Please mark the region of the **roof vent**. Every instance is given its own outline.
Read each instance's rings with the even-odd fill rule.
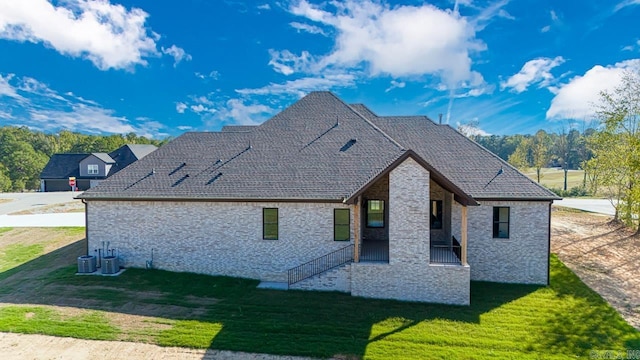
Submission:
[[[222,173],[219,173],[217,174],[206,183],[206,185],[209,185],[216,181],[216,180],[222,176]]]
[[[186,162],[184,162],[181,164],[175,169],[169,173],[169,175],[173,175],[174,174],[186,166]]]
[[[357,138],[354,138],[350,140],[344,145],[342,147],[340,150],[341,152],[345,152],[346,151],[350,148],[357,142]]]
[[[185,180],[189,177],[189,174],[185,174],[182,178],[178,179],[173,185],[172,183],[172,187],[178,186],[179,185]]]

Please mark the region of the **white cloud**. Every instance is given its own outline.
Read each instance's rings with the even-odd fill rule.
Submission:
[[[13,120],[14,118],[14,116],[10,113],[6,111],[0,110],[0,118],[2,119],[6,119]]]
[[[220,123],[225,124],[250,125],[255,125],[259,124],[266,119],[267,116],[274,113],[274,109],[262,104],[245,104],[243,100],[239,99],[229,99],[226,103],[218,112],[211,117],[208,121],[210,125],[214,124],[219,125]]]
[[[542,27],[540,31],[543,33],[549,32],[551,28],[551,26],[550,25],[546,25],[548,26],[544,26],[543,29]]]
[[[179,102],[177,103],[176,104],[176,111],[179,113],[184,113],[185,111],[188,107],[185,103]]]
[[[640,5],[640,0],[624,0],[619,3],[618,3],[614,9],[614,12],[616,12],[624,8],[635,5]]]
[[[470,21],[455,12],[439,9],[431,5],[390,7],[373,0],[348,0],[344,2],[330,2],[335,8],[335,13],[330,12],[305,0],[301,0],[289,9],[294,14],[335,29],[337,34],[334,51],[319,59],[317,73],[325,68],[356,68],[364,66],[371,76],[386,74],[398,78],[429,74],[441,77],[449,87],[473,77],[471,53],[484,50],[486,46],[476,38],[476,25],[491,14],[498,15],[502,1],[497,6],[483,11],[476,21]]]
[[[502,81],[500,85],[502,89],[510,88],[514,92],[521,93],[527,90],[530,85],[537,84],[540,88],[550,85],[554,78],[550,71],[554,68],[565,62],[564,58],[560,56],[553,58],[538,58],[526,62],[518,73],[512,76],[505,81]]]
[[[334,75],[328,75],[321,77],[307,77],[289,81],[281,84],[276,84],[272,83],[264,87],[252,89],[244,89],[236,90],[239,94],[246,95],[293,95],[299,97],[306,95],[309,91],[328,90],[337,87],[346,87],[353,86],[355,82],[355,76],[350,74],[336,74]]]
[[[177,45],[172,45],[171,47],[167,48],[162,47],[161,49],[163,54],[165,54],[173,57],[174,59],[174,67],[176,67],[180,62],[184,60],[188,61],[192,60],[192,56],[184,51],[185,50],[181,48],[176,46]]]
[[[304,23],[296,22],[292,22],[288,24],[300,32],[307,32],[307,33],[324,35],[326,36],[325,32],[319,27],[317,26]]]
[[[406,85],[406,83],[401,81],[391,80],[390,85],[391,86],[384,91],[387,92],[388,92],[396,88],[404,88]]]
[[[159,130],[165,126],[146,117],[138,117],[134,123],[122,116],[117,116],[113,110],[104,108],[94,101],[85,99],[68,91],[62,94],[52,89],[47,85],[33,78],[28,77],[4,76],[0,75],[0,89],[7,87],[12,89],[0,104],[11,110],[10,114],[13,118],[20,119],[20,124],[35,129],[53,131],[68,129],[75,131],[99,133],[125,133],[134,132],[139,135],[146,136],[160,136]]]
[[[46,0],[0,1],[0,38],[11,40],[41,43],[53,48],[61,54],[86,58],[100,69],[130,69],[137,65],[147,65],[146,57],[158,56],[156,42],[158,35],[147,29],[145,24],[148,14],[137,8],[127,9],[121,5],[112,4],[104,0],[74,0],[58,1],[55,5]]]
[[[313,61],[313,59],[309,52],[303,51],[299,56],[292,53],[288,50],[279,51],[271,49],[269,51],[271,58],[268,64],[272,66],[275,71],[286,75],[290,75],[297,72],[308,72]]]
[[[162,134],[157,132],[165,126],[159,122],[148,119],[133,124],[125,117],[115,115],[113,110],[82,104],[72,104],[69,109],[32,109],[28,112],[30,116],[28,122],[32,127],[42,130],[51,130],[68,129],[74,131],[80,131],[92,133],[114,133],[123,134],[133,132],[140,136],[153,137],[161,136]]]
[[[194,128],[191,126],[182,125],[180,126],[175,127],[179,130],[184,131],[191,130]]]
[[[595,114],[595,107],[599,105],[601,91],[613,91],[620,83],[623,72],[627,70],[634,71],[640,70],[640,59],[633,59],[617,63],[612,66],[608,66],[604,67],[599,65],[594,66],[583,75],[573,77],[568,83],[564,84],[557,88],[550,88],[555,95],[546,114],[546,119],[560,119],[591,120]]]
[[[220,75],[219,71],[213,70],[208,73],[209,74],[204,74],[199,72],[195,72],[194,75],[200,79],[205,80],[210,79],[214,80],[218,80]]]
[[[190,108],[193,112],[198,114],[207,112],[208,113],[214,113],[218,110],[202,105],[204,104],[197,104],[195,105],[191,105]]]
[[[271,8],[270,4],[266,3],[265,4],[259,5],[258,4],[257,9],[262,10],[271,10]]]
[[[624,51],[634,51],[640,47],[640,40],[637,40],[634,44],[625,46],[620,50]]]
[[[457,130],[466,136],[487,136],[491,135],[491,134],[482,129],[477,126],[477,118],[473,120],[471,124],[462,124],[459,122],[457,122]]]
[[[7,75],[7,77],[3,77],[0,73],[0,97],[5,96],[18,99],[22,97],[17,93],[16,88],[12,86],[9,82],[14,76],[15,75],[11,74]]]
[[[198,97],[193,97],[193,100],[200,104],[209,105],[213,105],[213,102],[210,100],[205,96],[200,96]]]

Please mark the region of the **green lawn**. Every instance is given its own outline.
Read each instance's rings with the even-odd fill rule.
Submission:
[[[118,277],[76,276],[74,265],[55,269],[54,263],[65,257],[69,265],[82,250],[84,243],[80,241],[0,273],[0,303],[11,304],[0,306],[0,331],[47,334],[61,336],[142,341],[163,345],[219,349],[250,352],[328,357],[386,359],[393,358],[510,359],[570,358],[589,356],[590,350],[609,350],[640,349],[640,333],[629,325],[601,297],[586,286],[556,258],[552,257],[552,285],[547,287],[474,282],[471,287],[472,303],[469,307],[450,306],[363,299],[339,293],[264,290],[256,289],[257,281],[154,270],[129,269]],[[124,314],[138,315],[138,324],[121,318]]]
[[[541,171],[541,176],[540,183],[549,188],[563,189],[564,183],[564,171],[556,168],[543,168]],[[567,188],[570,189],[574,187],[580,187],[583,185],[584,175],[584,170],[570,170],[567,175]],[[535,169],[527,169],[522,171],[534,181],[537,181],[537,175]]]

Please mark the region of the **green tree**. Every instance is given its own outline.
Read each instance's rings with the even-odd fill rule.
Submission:
[[[550,158],[550,151],[551,139],[549,135],[543,130],[538,130],[532,139],[531,152],[531,158],[533,167],[536,169],[537,181],[539,184],[542,176],[541,169],[549,164]]]
[[[531,156],[531,152],[533,141],[529,138],[523,138],[513,152],[508,158],[508,162],[514,166],[522,170],[532,167]]]
[[[8,171],[5,166],[1,163],[0,164],[0,192],[6,192],[10,190],[12,185],[11,179],[9,178]]]
[[[600,97],[601,103],[596,110],[602,126],[601,130],[591,135],[589,143],[594,156],[590,164],[590,171],[597,172],[598,184],[604,188],[609,188],[610,196],[616,207],[616,218],[621,220],[630,225],[637,222],[636,235],[640,234],[640,224],[637,220],[640,211],[640,72],[627,72],[623,75],[621,84],[612,92],[602,92]]]

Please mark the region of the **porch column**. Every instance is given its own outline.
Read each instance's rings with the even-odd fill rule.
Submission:
[[[360,216],[361,198],[362,197],[358,196],[354,209],[354,262],[359,262],[360,248]]]
[[[467,206],[462,206],[461,217],[461,262],[463,266],[467,266],[467,218],[468,218],[467,214],[467,210],[468,210]]]

